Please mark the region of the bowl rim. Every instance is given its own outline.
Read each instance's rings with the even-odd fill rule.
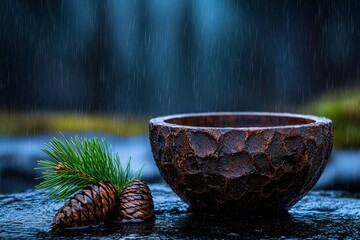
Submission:
[[[197,130],[204,129],[234,130],[257,130],[276,129],[280,129],[299,128],[316,126],[323,125],[331,125],[332,121],[326,117],[320,116],[308,115],[302,114],[274,112],[254,112],[248,111],[242,112],[237,111],[235,112],[210,112],[188,113],[176,114],[157,117],[150,119],[149,124],[152,125],[159,125],[171,128],[180,128]],[[231,116],[236,115],[262,116],[279,117],[285,117],[300,118],[314,121],[310,123],[299,124],[285,125],[275,126],[253,127],[224,127],[194,126],[177,124],[166,122],[168,120],[178,118],[190,117],[213,116],[227,116],[227,115]]]

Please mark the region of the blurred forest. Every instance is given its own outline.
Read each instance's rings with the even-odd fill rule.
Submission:
[[[8,110],[99,112],[107,112],[131,115],[150,116],[182,112],[242,110],[293,111],[325,92],[340,88],[352,88],[360,85],[360,1],[292,1],[180,0],[99,1],[77,0],[50,1],[40,0],[13,0],[2,2],[0,9],[0,109]]]

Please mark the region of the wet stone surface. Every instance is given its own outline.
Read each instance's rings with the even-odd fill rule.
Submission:
[[[313,191],[292,208],[287,215],[279,217],[253,217],[221,218],[216,216],[194,215],[188,210],[188,206],[163,183],[150,184],[155,204],[156,218],[154,222],[140,224],[136,223],[119,223],[96,228],[66,232],[64,235],[51,235],[50,230],[50,224],[57,209],[62,206],[63,202],[55,202],[48,198],[43,190],[31,190],[21,193],[0,195],[0,239],[32,239],[36,238],[45,239],[63,239],[70,237],[77,239],[88,239],[92,238],[111,239],[123,237],[133,239],[140,238],[157,239],[161,238],[182,239],[186,238],[191,239],[236,239],[241,238],[250,239],[309,238],[360,238],[360,194],[337,191]]]

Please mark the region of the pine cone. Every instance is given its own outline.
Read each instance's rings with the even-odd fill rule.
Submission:
[[[67,228],[85,227],[91,225],[98,225],[108,221],[112,218],[116,209],[116,204],[117,188],[109,182],[98,182],[90,185],[84,188],[61,207],[56,214],[53,222],[51,225],[51,231],[57,232]]]
[[[135,180],[127,185],[123,190],[119,197],[118,220],[127,221],[144,221],[150,219],[153,215],[154,209],[154,205],[152,197],[151,192],[146,183],[146,182],[139,180]]]

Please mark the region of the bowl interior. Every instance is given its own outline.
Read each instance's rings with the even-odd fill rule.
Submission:
[[[176,117],[165,120],[166,123],[187,126],[212,127],[231,128],[263,127],[282,126],[296,125],[313,123],[315,120],[307,118],[298,117],[282,115],[255,115],[247,114],[227,115],[196,115],[190,116]]]

